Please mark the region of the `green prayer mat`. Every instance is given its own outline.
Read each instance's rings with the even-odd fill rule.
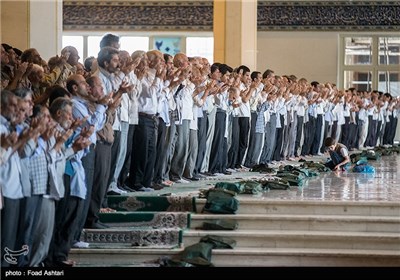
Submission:
[[[100,213],[99,217],[101,222],[106,223],[111,226],[116,227],[141,227],[164,228],[172,228],[176,227],[183,228],[188,228],[190,225],[190,213],[182,212],[117,212],[113,213]]]
[[[184,196],[124,196],[118,195],[116,196],[108,196],[108,205],[109,207],[118,211],[148,211],[157,212],[161,211],[172,212],[191,212],[195,210],[194,201],[194,197]]]

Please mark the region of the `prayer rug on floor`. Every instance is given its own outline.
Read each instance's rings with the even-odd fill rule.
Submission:
[[[114,213],[101,213],[99,216],[101,222],[113,227],[140,227],[163,228],[188,228],[190,225],[190,213],[184,212],[116,212]]]
[[[106,243],[129,243],[133,246],[140,247],[163,247],[167,246],[178,247],[182,242],[182,230],[178,228],[165,228],[161,229],[143,228],[111,228],[109,229],[84,229],[81,240],[91,244]]]
[[[177,212],[192,212],[194,209],[194,198],[189,196],[108,196],[108,206],[113,209],[120,211],[151,211],[158,212],[156,211]]]

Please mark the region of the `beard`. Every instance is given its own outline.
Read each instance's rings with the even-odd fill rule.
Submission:
[[[65,120],[60,122],[60,126],[65,130],[71,129],[70,128],[72,124],[72,122],[68,120]]]

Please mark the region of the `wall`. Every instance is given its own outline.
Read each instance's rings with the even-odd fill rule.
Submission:
[[[30,46],[37,48],[43,59],[47,60],[51,57],[61,53],[62,41],[62,0],[43,0],[39,1],[30,1]]]
[[[1,9],[1,35],[0,40],[2,43],[6,43],[14,47],[24,50],[28,48],[29,46],[29,1],[4,1],[0,1]]]
[[[62,0],[21,1],[1,1],[1,41],[19,49],[24,50],[33,47],[37,49],[43,58],[47,60],[51,57],[60,52],[62,35]]]
[[[258,32],[257,45],[258,50],[257,59],[258,71],[262,72],[269,68],[275,71],[277,75],[290,74],[295,74],[298,78],[303,77],[310,81],[315,80],[321,82],[337,82],[339,36],[339,32],[315,32],[309,31],[305,32],[295,31],[285,31],[281,32],[275,31],[269,31],[267,32]],[[400,120],[397,127],[395,140],[400,141]],[[399,34],[394,32],[395,36]]]
[[[301,32],[297,31],[293,32],[286,31],[282,32],[270,31],[268,32],[258,32],[258,63],[258,70],[262,72],[269,68],[275,71],[277,75],[289,74],[293,74],[299,77],[303,77],[310,81],[315,80],[321,82],[336,82],[337,78],[338,58],[338,32]]]

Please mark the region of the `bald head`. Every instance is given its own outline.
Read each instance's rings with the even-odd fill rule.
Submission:
[[[159,64],[164,62],[163,54],[160,51],[156,50],[152,50],[147,52],[147,56],[149,61],[149,68],[150,68],[154,69],[158,67]]]
[[[72,66],[73,66],[77,65],[80,58],[80,57],[76,48],[72,46],[67,46],[62,49],[61,54],[62,56],[67,57],[67,62]]]
[[[186,55],[182,53],[179,53],[175,55],[173,61],[175,67],[180,68],[185,68],[189,65],[189,61],[187,56]]]

